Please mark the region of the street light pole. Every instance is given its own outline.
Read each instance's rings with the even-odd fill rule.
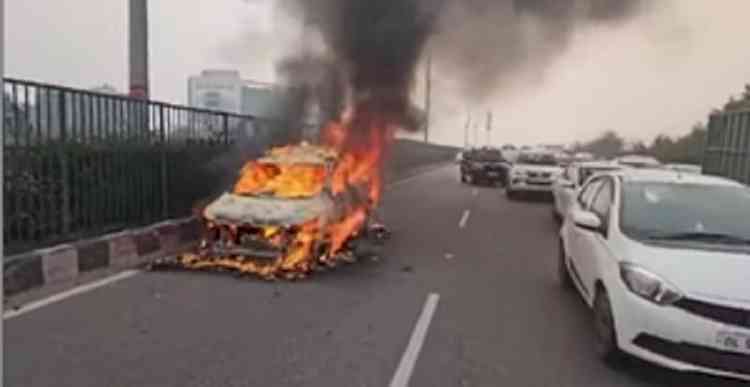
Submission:
[[[467,113],[467,119],[464,130],[464,149],[468,149],[469,145],[469,129],[471,125],[471,113]]]
[[[474,131],[473,135],[474,139],[474,147],[479,147],[479,120],[481,120],[481,118],[475,122],[473,122],[473,127]]]
[[[430,120],[431,108],[431,93],[432,63],[432,54],[428,49],[427,53],[425,75],[425,114],[424,137],[424,141],[425,143],[429,141]]]
[[[487,114],[486,131],[487,138],[486,139],[486,146],[490,146],[492,122],[492,112],[488,112]]]

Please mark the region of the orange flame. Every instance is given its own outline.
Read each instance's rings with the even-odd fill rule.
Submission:
[[[325,168],[321,165],[305,164],[282,165],[261,163],[254,161],[249,161],[240,172],[240,177],[234,188],[234,193],[242,195],[248,195],[267,194],[281,198],[309,197],[319,193],[324,186],[326,174]]]
[[[332,226],[330,230],[331,234],[331,244],[329,252],[329,256],[332,256],[339,252],[347,240],[348,240],[360,230],[366,219],[367,215],[367,210],[364,208],[359,208],[349,215],[341,222]]]
[[[241,170],[233,190],[236,195],[265,195],[287,199],[316,196],[328,187],[336,201],[352,195],[340,195],[346,192],[354,192],[354,202],[341,204],[346,209],[343,215],[332,223],[317,219],[294,227],[262,226],[222,226],[230,229],[225,233],[218,232],[219,225],[209,225],[212,237],[229,235],[228,245],[243,244],[243,235],[250,233],[251,238],[259,238],[280,251],[278,257],[272,261],[260,262],[250,257],[207,257],[200,254],[186,254],[178,258],[183,266],[195,269],[222,268],[245,273],[254,273],[266,278],[271,278],[280,274],[290,278],[304,276],[319,263],[334,264],[338,258],[346,254],[347,242],[359,235],[365,224],[371,209],[379,203],[382,189],[382,172],[384,152],[392,133],[391,128],[377,126],[382,120],[373,120],[364,128],[361,121],[354,132],[356,113],[353,109],[348,109],[339,121],[329,123],[321,132],[322,143],[335,157],[333,171],[323,164],[293,161],[288,163],[274,161],[283,159],[285,155],[309,150],[303,146],[292,145],[272,149],[266,158],[247,162]]]

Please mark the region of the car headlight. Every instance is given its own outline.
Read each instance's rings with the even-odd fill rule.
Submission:
[[[629,290],[635,294],[647,300],[660,305],[670,305],[684,297],[680,291],[660,277],[638,266],[631,263],[620,263],[620,275],[623,281]]]

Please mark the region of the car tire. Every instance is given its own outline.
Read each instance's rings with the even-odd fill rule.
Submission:
[[[516,200],[518,193],[510,189],[506,188],[506,197],[510,200]]]
[[[465,184],[466,182],[466,178],[464,174],[462,172],[460,175],[460,182]]]
[[[475,181],[474,176],[470,173],[466,175],[465,178],[466,183],[470,185],[475,185],[476,182]]]
[[[566,290],[573,290],[574,286],[573,282],[567,267],[566,258],[566,253],[562,239],[559,241],[558,266],[558,279],[561,287]]]
[[[617,336],[615,323],[611,305],[607,290],[602,286],[597,286],[596,294],[593,304],[593,314],[594,330],[596,342],[595,346],[597,354],[604,362],[610,365],[615,365],[620,362],[622,358],[622,354],[617,343]]]

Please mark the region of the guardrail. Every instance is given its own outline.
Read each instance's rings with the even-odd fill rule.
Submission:
[[[4,239],[7,253],[15,253],[52,244],[151,223],[162,219],[189,215],[195,202],[216,191],[217,176],[200,168],[239,141],[259,142],[270,141],[273,122],[253,117],[137,99],[15,79],[5,79],[3,92],[4,120]]]
[[[733,111],[714,112],[709,118],[708,132],[704,156],[703,169],[704,173],[726,177],[750,185],[750,110]]]

